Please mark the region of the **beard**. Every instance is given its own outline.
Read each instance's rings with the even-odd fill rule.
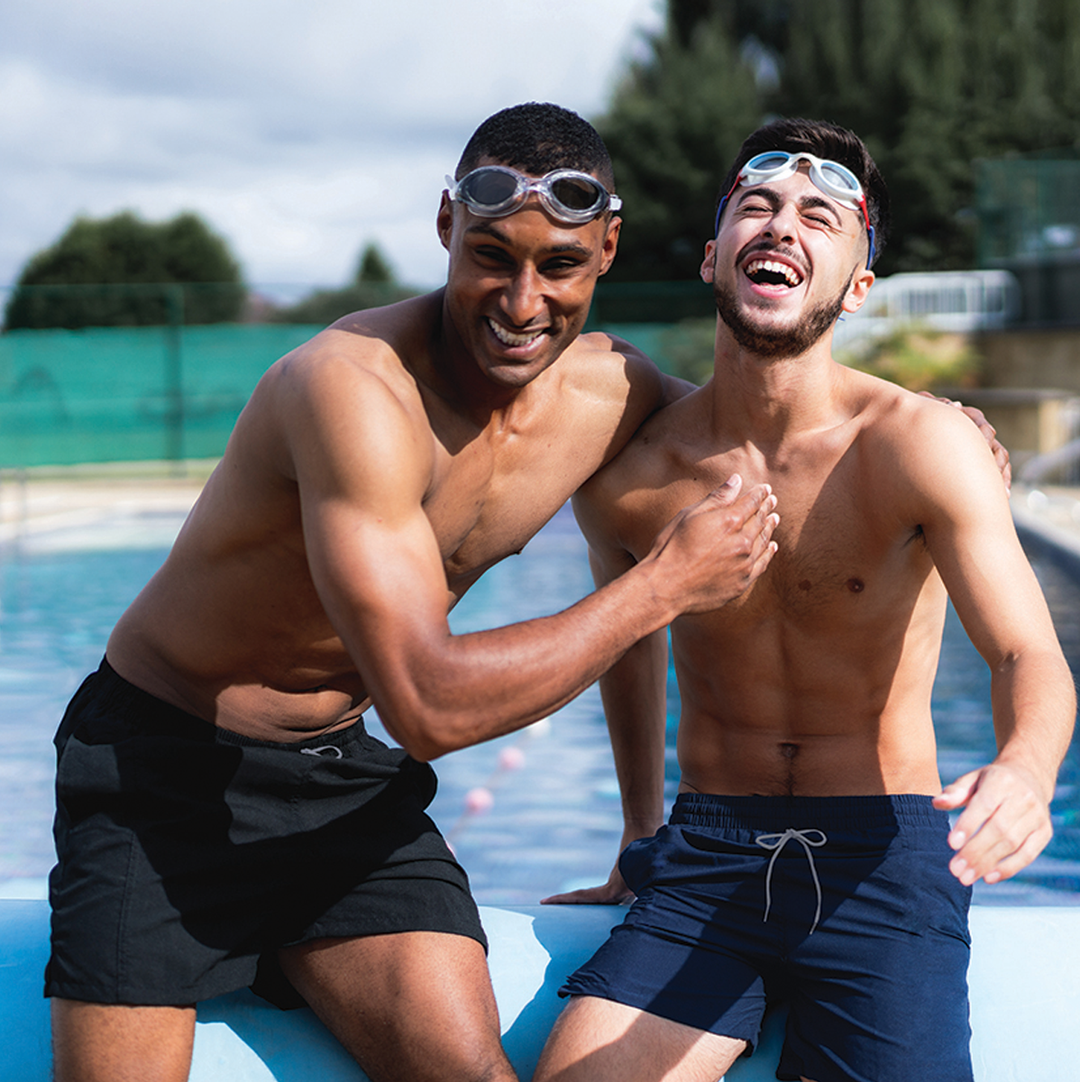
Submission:
[[[802,315],[793,326],[776,328],[759,325],[738,306],[733,289],[722,285],[714,279],[713,293],[718,315],[731,331],[737,343],[747,351],[767,359],[799,356],[808,350],[833,327],[843,310],[843,303],[854,274],[854,270],[844,287],[833,300],[825,301]]]

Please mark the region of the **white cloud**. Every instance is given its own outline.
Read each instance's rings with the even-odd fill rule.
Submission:
[[[339,283],[352,271],[363,243],[376,239],[404,278],[422,286],[439,283],[445,263],[432,224],[443,180],[475,125],[497,108],[527,100],[553,100],[591,117],[603,110],[619,66],[635,44],[637,28],[658,26],[660,0],[506,0],[499,6],[487,0],[399,0],[394,5],[363,0],[185,0],[38,0],[6,6],[0,16],[0,282],[11,282],[31,253],[56,239],[77,213],[102,215],[129,208],[156,219],[194,208],[228,239],[251,282]]]

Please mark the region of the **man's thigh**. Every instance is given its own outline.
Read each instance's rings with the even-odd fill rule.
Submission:
[[[57,998],[51,1001],[55,1082],[186,1082],[190,1067],[196,1015],[194,1006],[174,1007],[146,1007],[91,1003]]]
[[[541,1057],[533,1082],[713,1082],[726,1072],[746,1047],[746,1041],[711,1034],[611,1000],[589,996],[575,996],[558,1019]]]
[[[432,932],[409,932],[356,938],[320,939],[279,950],[280,965],[288,979],[375,1082],[401,1079],[419,1082],[503,1082],[516,1078],[501,1046],[499,1019],[483,946],[469,936]]]

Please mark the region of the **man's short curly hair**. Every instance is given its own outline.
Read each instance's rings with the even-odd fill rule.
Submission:
[[[614,176],[610,156],[600,136],[590,124],[572,111],[553,104],[532,102],[510,107],[492,115],[477,128],[465,147],[455,173],[455,179],[460,179],[478,165],[482,159],[488,158],[535,176],[541,176],[558,169],[575,169],[597,176],[610,191],[614,191]]]

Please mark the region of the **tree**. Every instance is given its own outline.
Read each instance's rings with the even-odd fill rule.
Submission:
[[[715,205],[717,187],[744,136],[759,123],[761,105],[753,69],[741,55],[723,19],[703,20],[683,31],[672,15],[666,32],[649,40],[649,57],[632,65],[617,89],[609,112],[596,123],[612,155],[617,189],[624,202],[624,224],[619,254],[608,276],[611,281],[686,279],[696,276]]]
[[[238,265],[225,243],[197,215],[185,212],[164,223],[147,223],[129,211],[102,220],[78,217],[55,244],[33,256],[24,268],[4,314],[6,329],[161,324],[170,322],[207,323],[235,320],[239,315],[245,294]]]
[[[363,248],[357,273],[354,280],[358,283],[392,283],[396,279],[389,263],[379,248],[376,243],[369,243]]]
[[[889,184],[893,205],[894,238],[881,266],[882,272],[964,268],[974,265],[974,160],[1075,144],[1080,119],[1080,6],[1073,0],[818,0],[812,5],[791,4],[782,85],[774,103],[781,113],[807,107],[859,132],[866,139]]]
[[[613,150],[620,193],[627,197],[627,214],[614,273],[637,279],[694,276],[695,262],[662,250],[662,237],[699,252],[712,221],[705,211],[742,138],[770,114],[827,119],[854,129],[865,140],[888,181],[893,203],[893,236],[877,269],[881,272],[967,268],[975,262],[974,160],[1080,144],[1080,5],[1074,0],[731,0],[670,0],[666,30],[650,43],[650,57],[633,65],[616,91],[608,114],[597,122]],[[639,222],[638,192],[646,193]]]
[[[353,281],[348,287],[336,290],[319,290],[290,307],[279,310],[273,317],[276,322],[328,324],[353,311],[386,305],[417,295],[415,291],[398,283],[392,267],[376,244],[368,243],[363,249]]]

